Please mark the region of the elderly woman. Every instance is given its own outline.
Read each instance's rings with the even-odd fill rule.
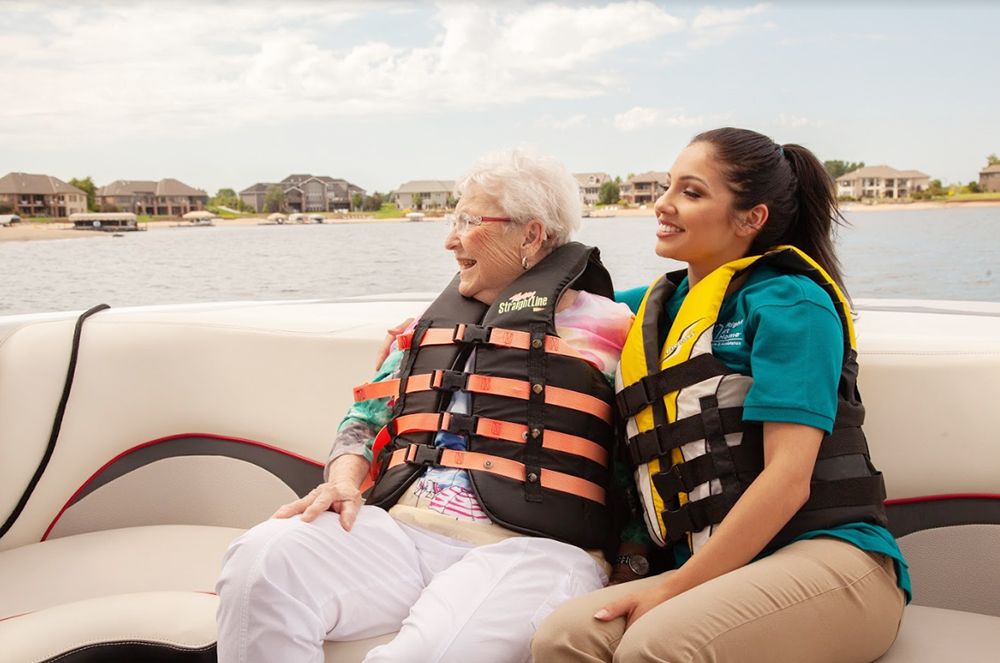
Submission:
[[[355,389],[356,402],[339,427],[323,483],[235,541],[226,555],[219,584],[219,661],[323,661],[322,641],[354,640],[399,631],[394,640],[369,652],[366,661],[524,661],[529,657],[529,642],[538,623],[561,602],[602,587],[606,580],[605,563],[596,550],[605,545],[610,531],[607,495],[612,429],[613,373],[632,318],[627,307],[611,301],[611,282],[594,249],[567,241],[581,219],[577,183],[558,162],[517,151],[484,159],[459,184],[460,201],[444,246],[454,254],[460,272],[385,360],[373,381]],[[375,481],[363,507],[359,487],[369,473]]]

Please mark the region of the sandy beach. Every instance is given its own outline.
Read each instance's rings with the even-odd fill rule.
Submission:
[[[112,238],[117,233],[74,229],[72,224],[67,222],[32,223],[28,220],[8,227],[0,227],[0,242],[41,240],[74,239],[89,237],[103,237]],[[154,221],[140,224],[142,228],[152,231],[202,229],[175,219]],[[252,217],[229,219],[214,219],[214,226],[279,225],[264,223],[264,219]],[[376,219],[371,217],[355,218],[342,218],[331,217],[326,220],[326,224],[380,223],[400,221],[405,219]]]
[[[74,239],[89,237],[113,237],[115,233],[74,229],[71,223],[34,223],[23,221],[10,227],[0,227],[0,242],[41,240]],[[1000,200],[986,201],[952,202],[924,201],[894,204],[886,203],[873,205],[856,203],[845,203],[841,205],[841,212],[879,212],[917,210],[1000,207]],[[652,205],[637,208],[601,209],[590,210],[590,218],[641,217],[653,215]],[[324,222],[331,225],[392,223],[406,220],[401,218],[379,219],[371,217],[341,218],[329,217]],[[141,224],[145,229],[158,232],[168,230],[194,230],[198,228],[177,220],[161,220]],[[258,217],[243,217],[231,219],[214,219],[214,225],[222,226],[273,225]],[[435,217],[428,217],[428,221],[440,220]]]

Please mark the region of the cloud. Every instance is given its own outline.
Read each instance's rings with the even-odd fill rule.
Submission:
[[[560,5],[551,3],[503,6],[448,3],[413,14],[407,6],[308,2],[300,0],[283,3],[112,3],[98,6],[24,3],[4,5],[6,27],[0,29],[0,89],[25,91],[0,104],[0,142],[13,146],[47,148],[98,143],[113,139],[202,133],[291,120],[356,115],[432,112],[443,104],[460,109],[541,99],[584,99],[622,89],[621,76],[602,64],[602,55],[681,30],[686,23],[647,1],[612,2],[603,6]],[[350,24],[400,13],[415,26],[404,41],[366,29],[373,38],[359,41]]]
[[[535,121],[534,125],[538,128],[560,131],[570,130],[589,127],[591,124],[590,120],[586,114],[576,114],[569,117],[559,118],[548,116],[544,116]]]
[[[778,126],[789,128],[814,127],[818,128],[823,126],[822,121],[784,113],[780,113],[775,123]]]
[[[614,117],[612,124],[618,131],[628,132],[655,127],[683,127],[698,126],[704,124],[704,116],[700,115],[692,117],[685,115],[677,110],[670,110],[642,107],[635,107]]]
[[[688,44],[693,48],[702,48],[723,42],[740,33],[755,30],[767,30],[775,28],[772,22],[754,23],[753,18],[767,12],[771,8],[769,3],[760,3],[752,6],[738,9],[718,9],[711,7],[704,8],[696,15],[691,24],[691,37]]]

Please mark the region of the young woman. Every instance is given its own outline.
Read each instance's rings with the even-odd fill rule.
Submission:
[[[839,663],[876,660],[893,643],[909,592],[906,564],[884,522],[882,476],[872,467],[861,425],[864,413],[855,385],[857,369],[853,329],[831,236],[832,225],[840,219],[830,179],[813,154],[799,145],[780,145],[753,131],[725,128],[698,134],[672,165],[664,193],[656,203],[656,254],[686,262],[687,269],[620,296],[638,313],[622,354],[617,386],[619,410],[627,418],[625,450],[633,468],[642,515],[652,542],[675,553],[677,570],[613,586],[565,604],[542,625],[532,644],[536,661],[835,661]],[[632,563],[633,578],[647,567]]]

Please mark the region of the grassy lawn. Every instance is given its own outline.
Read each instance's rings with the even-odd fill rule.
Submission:
[[[377,219],[383,219],[402,218],[404,215],[404,211],[397,208],[394,203],[383,203],[382,207],[377,211],[373,213],[373,217]]]
[[[237,214],[223,210],[217,207],[210,207],[205,208],[209,211],[224,219],[229,219],[244,218],[248,216],[257,216],[252,213],[242,214]]]
[[[980,201],[1000,201],[1000,192],[983,192],[981,193],[972,193],[956,194],[949,196],[943,196],[934,198],[934,200],[939,200],[945,202],[957,202]]]

